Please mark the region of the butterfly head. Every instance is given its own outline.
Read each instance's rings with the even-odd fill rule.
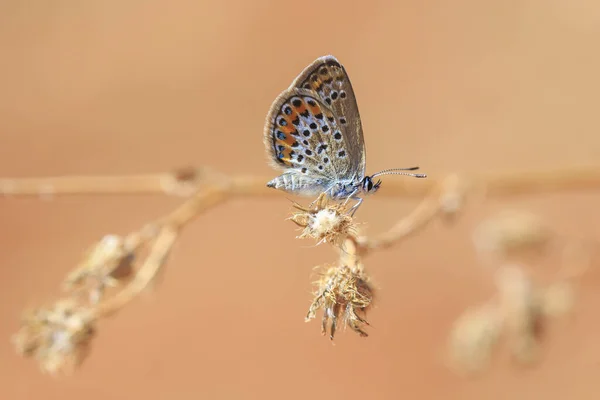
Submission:
[[[369,176],[365,176],[360,182],[360,188],[363,192],[368,194],[375,193],[379,188],[381,184],[381,179],[376,182]]]

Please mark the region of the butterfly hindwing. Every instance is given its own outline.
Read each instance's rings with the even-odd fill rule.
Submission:
[[[265,137],[265,144],[268,150],[272,164],[283,169],[318,180],[325,186],[337,180],[340,175],[351,169],[349,156],[344,146],[343,136],[333,111],[322,102],[317,94],[309,90],[290,88],[281,94],[275,101],[267,118]]]

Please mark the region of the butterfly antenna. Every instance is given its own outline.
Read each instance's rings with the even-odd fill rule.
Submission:
[[[395,168],[387,169],[379,172],[397,171],[403,171],[408,170],[412,171],[413,170],[417,170],[421,168],[418,166],[414,166],[416,167],[400,168]]]
[[[412,171],[420,169],[417,165],[416,167],[402,168],[396,168],[384,170],[376,173],[371,176],[371,178],[382,175],[389,175],[393,174],[398,175],[403,175],[410,176],[418,178],[425,178],[428,176],[425,174],[419,174],[404,172],[400,172],[403,171]]]

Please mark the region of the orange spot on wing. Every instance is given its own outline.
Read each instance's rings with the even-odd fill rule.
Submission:
[[[275,143],[275,147],[277,156],[280,152],[283,156],[283,158],[278,158],[279,161],[282,162],[287,165],[291,165],[290,161],[291,159],[291,154],[290,154],[292,150],[285,142],[280,140],[276,140]],[[280,145],[285,147],[281,152],[278,150],[278,146],[280,146]]]
[[[293,132],[297,129],[292,125],[291,121],[289,121],[287,126],[281,127],[280,128],[281,131],[287,136],[291,136],[291,132]]]
[[[282,152],[284,156],[282,160],[286,165],[290,166],[291,164],[291,148],[287,148]]]
[[[315,106],[311,106],[309,105],[311,113],[314,115],[320,114],[321,113],[321,109],[317,102],[317,104]]]
[[[295,137],[292,135],[288,133],[286,133],[286,139],[282,140],[280,139],[276,139],[275,143],[276,147],[277,145],[281,145],[285,147],[287,149],[283,151],[286,151],[291,148],[292,144],[297,141]]]
[[[306,110],[306,105],[303,101],[301,105],[301,106],[297,108],[296,109],[299,114],[301,114],[305,112]]]
[[[310,83],[312,90],[316,90],[320,88],[322,84],[322,79],[318,78],[319,79],[315,80],[310,79]]]
[[[290,123],[297,118],[298,118],[298,113],[292,109],[292,113],[288,116],[285,118],[289,118],[288,119]]]
[[[285,135],[287,136],[284,142],[285,142],[286,145],[291,146],[296,140],[290,133],[289,135]]]

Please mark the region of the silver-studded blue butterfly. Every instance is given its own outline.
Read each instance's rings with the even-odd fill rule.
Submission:
[[[328,55],[317,59],[302,71],[289,88],[282,92],[273,103],[267,116],[264,132],[264,141],[271,164],[277,169],[284,170],[283,174],[268,182],[266,186],[296,194],[307,196],[315,196],[325,192],[332,200],[358,200],[352,209],[353,213],[363,201],[359,195],[373,193],[381,186],[381,181],[373,182],[375,177],[386,174],[398,174],[424,178],[426,174],[416,174],[401,171],[416,170],[420,167],[390,169],[379,172],[370,176],[365,175],[366,162],[364,141],[360,117],[353,89],[348,76],[344,68],[335,57]]]

